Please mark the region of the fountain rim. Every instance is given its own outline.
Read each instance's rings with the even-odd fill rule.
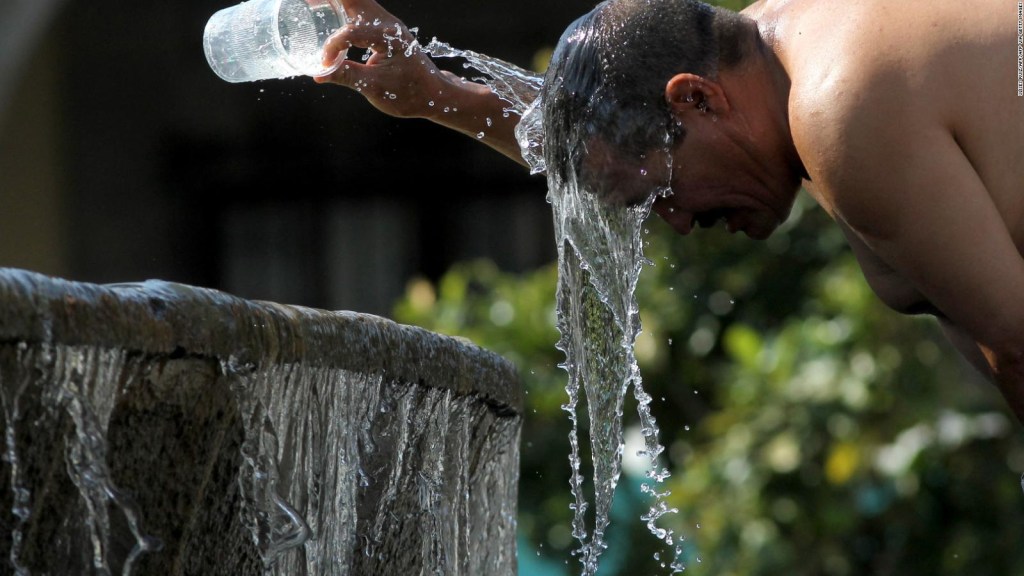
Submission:
[[[42,343],[117,348],[136,353],[173,358],[189,357],[215,359],[248,369],[301,362],[318,367],[342,369],[355,372],[380,374],[387,380],[450,390],[461,396],[476,396],[500,416],[522,415],[524,399],[515,367],[510,361],[463,338],[447,336],[371,314],[344,310],[334,311],[239,297],[219,290],[161,280],[108,284],[75,281],[17,268],[0,268],[0,343]]]

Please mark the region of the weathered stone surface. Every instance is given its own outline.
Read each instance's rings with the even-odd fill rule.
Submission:
[[[153,280],[135,284],[101,285],[73,282],[20,270],[0,269],[0,306],[3,312],[0,341],[47,342],[59,337],[61,343],[114,347],[156,355],[179,356],[186,354],[219,359],[234,358],[240,363],[276,363],[301,362],[365,373],[385,373],[397,380],[444,388],[483,399],[498,409],[521,410],[522,397],[513,366],[503,359],[468,342],[374,316],[347,311],[331,312],[281,304],[241,299],[218,291]]]

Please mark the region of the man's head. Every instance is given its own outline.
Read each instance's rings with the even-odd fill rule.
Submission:
[[[686,234],[695,222],[721,217],[740,225],[739,212],[732,216],[725,210],[753,210],[755,203],[716,206],[709,192],[762,180],[755,162],[741,158],[756,153],[759,145],[740,142],[761,134],[762,120],[750,121],[751,105],[738,114],[719,80],[721,75],[739,70],[763,47],[755,22],[743,16],[693,0],[606,0],[566,29],[551,60],[541,95],[547,170],[562,181],[574,180],[610,202],[636,204],[660,188],[672,187],[675,197],[658,199],[654,208],[679,231]],[[752,237],[766,236],[788,209],[790,205],[770,207],[757,223],[744,228]],[[682,201],[697,200],[699,205],[685,206]],[[749,95],[733,100],[750,102]]]

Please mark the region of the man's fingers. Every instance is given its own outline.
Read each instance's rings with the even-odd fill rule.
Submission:
[[[333,83],[351,88],[361,87],[368,84],[367,78],[372,75],[371,67],[364,64],[349,60],[340,64],[337,69],[327,75],[315,77],[314,80],[318,83]]]
[[[322,65],[329,66],[335,63],[342,54],[347,52],[352,43],[344,38],[342,32],[338,32],[331,36],[326,42],[322,51]]]
[[[387,25],[378,20],[367,22],[350,22],[340,29],[328,39],[324,46],[323,53],[325,63],[334,62],[338,55],[351,47],[355,47],[380,51],[406,50],[413,40],[407,29],[399,23],[393,22]]]

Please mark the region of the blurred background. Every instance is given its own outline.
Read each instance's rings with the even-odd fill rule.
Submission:
[[[469,139],[423,121],[389,119],[374,110],[355,93],[301,79],[225,84],[208,69],[200,43],[206,18],[229,4],[192,0],[146,4],[93,0],[6,0],[0,4],[0,264],[87,282],[131,282],[154,278],[219,289],[248,298],[373,313],[471,340],[516,362],[527,394],[520,488],[520,573],[543,576],[578,574],[572,550],[565,381],[554,322],[555,252],[544,180]],[[806,196],[800,197],[791,220],[765,243],[706,229],[684,240],[654,217],[645,232],[649,265],[638,288],[643,328],[636,351],[673,475],[666,484],[679,511],[662,522],[687,538],[688,573],[715,575],[1004,575],[1024,573],[1021,430],[995,390],[963,363],[928,318],[899,317],[883,307],[867,288],[838,230]],[[419,3],[400,0],[385,5],[420,34],[539,70],[564,27],[592,6],[591,2]],[[639,489],[645,469],[628,443],[601,575],[662,574],[667,556],[639,518],[650,504]],[[634,407],[626,406],[627,438],[639,437]],[[442,65],[472,78],[455,62]]]

